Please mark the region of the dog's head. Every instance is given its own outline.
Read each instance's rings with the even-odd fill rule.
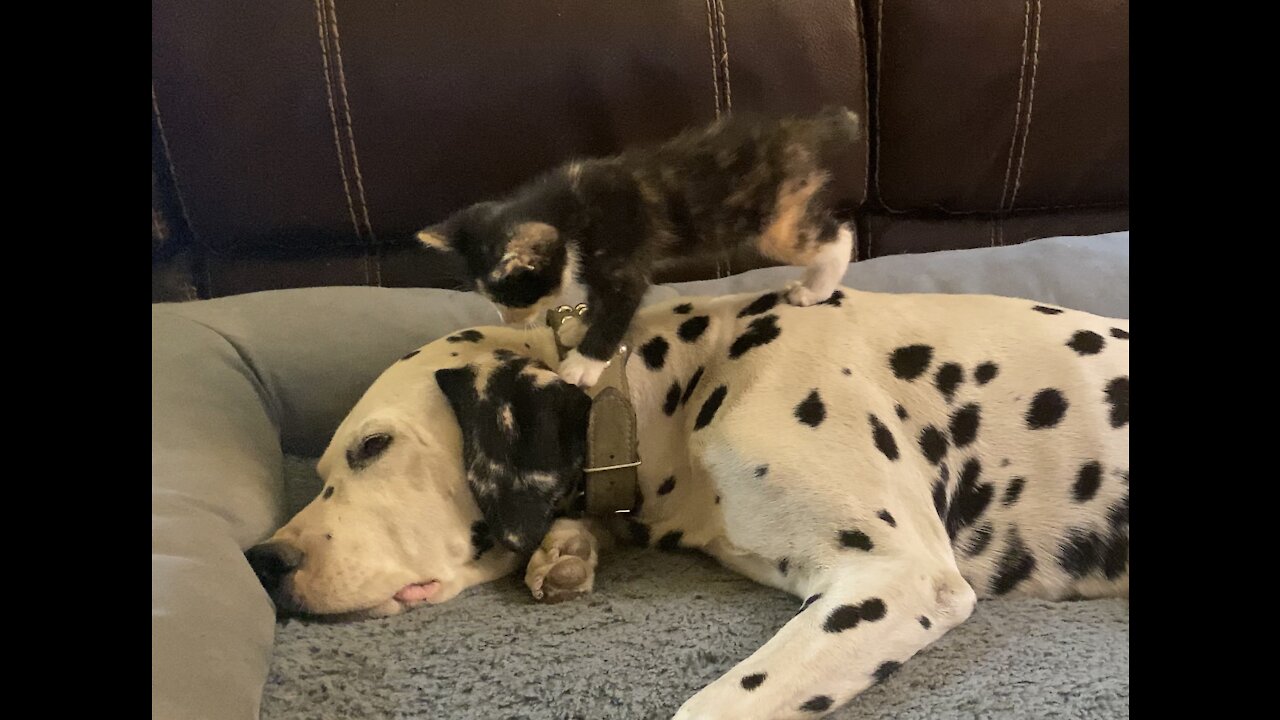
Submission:
[[[415,237],[425,245],[462,256],[477,290],[497,304],[506,323],[519,323],[538,318],[542,312],[555,303],[565,285],[573,282],[568,250],[557,229],[548,223],[533,219],[522,207],[506,202],[482,202],[459,211],[444,221],[418,232]]]
[[[555,506],[577,487],[584,458],[590,400],[579,388],[565,383],[533,354],[554,352],[549,334],[498,328],[464,331],[432,343],[398,362],[378,378],[339,427],[317,467],[325,485],[319,495],[267,541],[248,550],[246,557],[282,612],[389,615],[419,604],[445,602],[466,588],[505,575],[540,542],[550,526]]]

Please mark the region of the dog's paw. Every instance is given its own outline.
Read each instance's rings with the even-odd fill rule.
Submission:
[[[787,286],[785,291],[787,302],[792,305],[800,307],[806,307],[814,305],[826,300],[831,294],[822,295],[808,287],[801,281],[796,281]]]
[[[596,384],[609,362],[585,357],[574,350],[569,352],[559,366],[559,375],[566,382],[584,388],[590,388]]]
[[[556,523],[531,558],[527,567],[525,581],[535,600],[545,603],[556,603],[575,598],[590,592],[594,584],[594,571],[598,562],[598,549],[596,541],[592,534],[572,521],[561,520]]]

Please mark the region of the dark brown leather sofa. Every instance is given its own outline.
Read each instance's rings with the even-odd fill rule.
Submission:
[[[805,113],[829,104],[845,104],[867,117],[867,140],[837,179],[844,211],[860,228],[856,260],[891,254],[1018,243],[1035,237],[1128,230],[1128,0],[986,0],[977,3],[928,0],[471,0],[262,2],[258,0],[153,0],[153,301],[194,299],[276,288],[323,285],[457,286],[457,265],[414,244],[411,232],[463,205],[504,191],[571,156],[607,154],[635,142],[655,141],[728,112]],[[758,257],[744,256],[665,266],[658,281],[708,277],[764,264]]]

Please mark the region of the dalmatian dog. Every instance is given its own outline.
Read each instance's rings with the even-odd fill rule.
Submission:
[[[410,353],[383,373],[339,427],[317,467],[326,484],[314,501],[247,557],[281,611],[336,615],[386,615],[451,600],[466,588],[523,568],[535,598],[560,599],[591,591],[595,566],[614,538],[670,550],[685,548],[706,552],[734,571],[803,599],[798,611],[768,642],[684,703],[675,720],[812,718],[844,705],[969,617],[978,598],[1020,594],[1056,600],[1128,595],[1129,322],[1018,299],[983,296],[869,293],[843,288],[821,304],[801,308],[786,303],[781,293],[681,299],[641,311],[628,340],[634,349],[625,367],[635,408],[641,465],[635,512],[598,522],[558,511],[581,487],[589,396],[557,377],[558,355],[551,329],[479,328],[459,332]]]

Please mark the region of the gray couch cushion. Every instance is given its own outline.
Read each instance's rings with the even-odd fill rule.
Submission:
[[[257,716],[274,629],[271,607],[239,551],[268,534],[284,519],[282,453],[317,456],[344,415],[375,377],[402,353],[462,327],[495,323],[494,308],[476,295],[439,290],[393,290],[373,288],[321,288],[260,293],[202,302],[153,306],[153,716],[160,718],[245,718]],[[1117,317],[1128,317],[1128,235],[1120,233],[1107,236],[1048,239],[1013,247],[893,257],[852,265],[844,281],[854,288],[885,291],[980,292],[1024,297]],[[721,280],[653,288],[648,301],[679,294],[719,294],[775,287],[800,273],[796,268],[774,268]]]

